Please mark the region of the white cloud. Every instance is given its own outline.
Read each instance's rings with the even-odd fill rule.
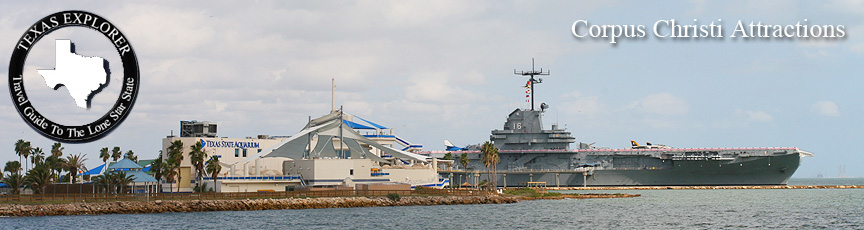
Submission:
[[[763,111],[750,111],[738,109],[736,109],[735,113],[739,116],[744,117],[746,121],[751,122],[771,122],[775,119],[771,115]]]
[[[561,107],[564,108],[565,113],[573,115],[583,115],[592,116],[600,114],[606,110],[605,106],[599,101],[597,96],[583,96],[579,91],[574,91],[560,96],[562,103]]]
[[[830,101],[820,101],[816,103],[811,107],[811,111],[812,111],[820,115],[834,117],[839,116],[840,114],[838,106],[834,102]]]
[[[631,102],[625,109],[633,109],[647,114],[671,116],[669,115],[683,115],[689,113],[689,107],[687,102],[683,99],[677,97],[669,93],[658,93],[649,95],[641,99]]]

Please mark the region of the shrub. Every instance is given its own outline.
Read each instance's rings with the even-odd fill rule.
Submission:
[[[387,198],[388,198],[393,201],[397,202],[400,201],[401,198],[399,194],[395,193],[389,193],[388,195],[387,193]]]

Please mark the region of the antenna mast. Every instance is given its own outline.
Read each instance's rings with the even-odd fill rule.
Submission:
[[[518,71],[514,69],[514,74],[519,75],[525,76],[529,76],[529,80],[526,84],[527,91],[529,91],[525,93],[530,93],[530,97],[531,109],[533,112],[534,108],[534,84],[542,83],[542,78],[536,78],[533,76],[540,75],[549,75],[549,71],[547,70],[544,72],[542,68],[539,71],[535,69],[534,62],[534,58],[532,58],[532,67],[531,71]]]
[[[335,112],[335,78],[331,78],[331,112]]]

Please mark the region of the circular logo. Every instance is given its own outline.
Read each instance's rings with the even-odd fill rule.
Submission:
[[[9,65],[9,85],[12,101],[21,117],[35,130],[44,136],[56,141],[70,143],[83,143],[95,141],[105,136],[122,123],[131,111],[137,97],[139,89],[139,72],[137,60],[134,50],[126,37],[115,25],[98,15],[83,11],[63,11],[46,16],[28,28],[15,45]],[[54,122],[42,115],[31,103],[24,88],[23,73],[25,62],[32,47],[42,38],[48,34],[64,27],[85,27],[96,31],[104,35],[116,49],[122,61],[123,70],[122,87],[116,102],[108,112],[95,121],[81,125],[65,125]],[[74,71],[67,71],[61,73],[65,81],[81,82],[81,69],[85,62],[65,64]],[[74,89],[83,92],[88,104],[93,94],[98,93],[99,87],[84,87]],[[70,94],[74,91],[70,87]],[[82,103],[86,100],[81,98]],[[77,103],[79,98],[75,98]]]

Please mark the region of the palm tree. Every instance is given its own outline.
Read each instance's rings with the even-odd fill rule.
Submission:
[[[37,164],[41,164],[45,158],[44,153],[44,151],[40,148],[42,147],[37,147],[32,149],[31,154],[32,154],[31,161],[34,165],[35,168]]]
[[[21,163],[17,161],[7,161],[5,165],[4,170],[10,174],[20,174],[21,166]]]
[[[86,154],[82,155],[80,153],[76,155],[67,156],[66,160],[65,167],[70,173],[70,183],[74,184],[77,179],[78,171],[81,170],[85,171],[87,170],[86,166],[84,162],[89,159],[86,158]]]
[[[126,188],[128,184],[134,182],[134,178],[132,175],[128,175],[125,171],[116,171],[115,180],[117,181],[115,181],[118,186],[120,186],[120,191],[121,193],[125,193]]]
[[[211,156],[209,160],[207,161],[206,170],[207,173],[210,174],[214,182],[213,186],[215,190],[218,174],[222,171],[222,167],[219,162],[219,158],[216,156]]]
[[[3,178],[3,183],[4,183],[12,188],[11,189],[10,194],[18,194],[20,189],[20,188],[24,182],[24,180],[22,176],[18,173],[17,172],[13,172]],[[19,170],[20,170],[20,162],[18,166]]]
[[[122,157],[122,152],[120,148],[120,147],[115,146],[112,150],[111,158],[116,162],[116,161]]]
[[[65,159],[59,158],[59,157],[55,155],[51,155],[46,158],[44,162],[47,168],[48,167],[50,171],[51,169],[52,174],[52,178],[54,178],[55,183],[59,181],[59,177],[62,171],[65,167],[65,163],[66,163]]]
[[[65,148],[61,146],[61,143],[57,143],[55,142],[52,146],[51,152],[53,156],[60,157],[62,157],[63,153],[64,152],[62,152]]]
[[[162,152],[160,149],[158,158],[154,160],[151,164],[151,168],[150,171],[152,171],[155,179],[157,180],[158,186],[157,188],[161,191],[162,187],[161,186],[162,179],[165,171],[165,163],[162,156]]]
[[[467,166],[470,162],[469,158],[467,153],[463,153],[460,155],[459,162],[463,167],[464,172],[465,170],[465,179],[467,182],[468,177],[468,173]]]
[[[27,155],[25,153],[26,151],[28,155],[29,153],[29,149],[26,149],[25,151],[26,143],[23,139],[19,139],[15,144],[15,151],[17,156],[18,154],[19,158],[19,162],[21,162],[24,160],[20,157]],[[20,173],[21,168],[19,166],[19,172],[17,173],[21,174]]]
[[[113,172],[107,172],[105,173],[97,176],[92,179],[94,185],[100,185],[105,188],[105,193],[111,193],[113,186],[112,187],[113,177]]]
[[[47,166],[41,163],[35,164],[33,169],[29,170],[26,176],[24,176],[24,184],[25,188],[31,189],[35,194],[40,194],[44,193],[45,189],[51,178],[51,174]]]
[[[138,157],[133,154],[135,153],[131,150],[130,150],[128,151],[127,151],[124,157],[124,158],[129,159],[137,163],[138,161]]]
[[[202,174],[204,173],[204,164],[206,160],[207,155],[200,141],[190,147],[189,158],[192,164],[196,171],[196,187],[200,187],[202,178],[203,178]]]
[[[28,141],[19,140],[19,141],[23,141],[19,149],[17,145],[16,147],[16,151],[20,151],[20,156],[24,157],[25,168],[23,169],[26,171],[28,167],[28,163],[27,159],[31,153],[32,149],[31,143]]]
[[[103,162],[105,165],[103,169],[103,171],[106,171],[108,167],[107,162],[107,161],[110,157],[109,150],[107,147],[102,147],[104,148],[100,149],[100,153],[99,157],[103,160]]]
[[[179,183],[182,179],[179,171],[181,163],[184,157],[182,153],[183,145],[182,141],[178,140],[174,140],[168,148],[168,153],[167,167],[171,170],[168,176],[169,180],[173,180],[176,175],[176,181],[178,184],[178,193],[179,191]]]
[[[490,187],[490,190],[497,186],[497,165],[499,161],[498,149],[491,142],[487,141],[481,146],[481,151],[483,164],[487,167],[487,173],[488,181],[492,183]]]
[[[442,160],[453,160],[454,158],[452,154],[452,153],[449,152],[447,153],[443,156]],[[448,167],[449,170],[452,165],[451,162],[447,162],[449,163],[445,163],[449,166]]]

